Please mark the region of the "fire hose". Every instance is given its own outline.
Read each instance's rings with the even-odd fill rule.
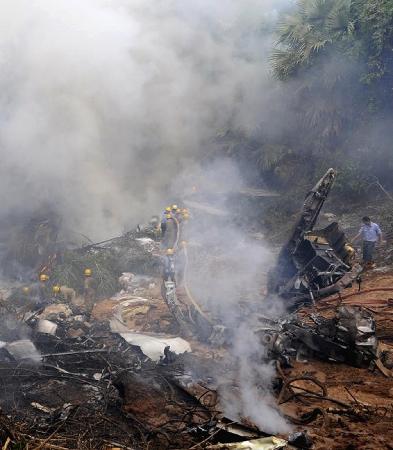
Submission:
[[[329,302],[339,300],[344,300],[352,296],[365,294],[373,292],[393,292],[393,287],[387,287],[383,288],[373,288],[365,289],[359,292],[360,291],[350,293],[333,298],[327,299],[320,302],[324,302],[328,303]]]
[[[194,310],[210,325],[212,325],[211,321],[208,316],[204,313],[197,302],[194,298],[189,287],[188,280],[188,254],[186,246],[183,246],[184,263],[183,270],[183,285],[189,304],[193,306]],[[175,218],[173,218],[174,222],[176,225],[176,232],[175,237],[172,248],[175,250],[178,250],[180,235],[180,225],[179,221]],[[193,321],[190,309],[188,310],[190,322],[194,322]],[[179,321],[178,311],[173,311],[177,320]],[[171,307],[179,308],[179,304],[170,304]],[[165,292],[165,297],[167,297],[169,293]],[[184,328],[184,323],[182,319],[181,321]],[[183,314],[180,315],[184,318]],[[168,304],[168,298],[166,298]]]
[[[187,249],[184,245],[183,250],[185,259],[184,268],[183,280],[183,284],[186,294],[188,298],[191,302],[196,310],[197,310],[199,314],[211,324],[210,320],[207,316],[201,309],[197,303],[192,295],[187,282],[188,257],[188,254]]]
[[[173,220],[175,221],[176,225],[176,238],[173,247],[173,249],[177,249],[178,245],[179,238],[180,232],[180,224],[178,220],[174,217]]]

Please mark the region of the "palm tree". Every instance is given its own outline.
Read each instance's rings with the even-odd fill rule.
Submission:
[[[276,48],[272,55],[273,68],[276,75],[280,80],[285,80],[297,74],[300,69],[310,67],[321,53],[326,53],[333,47],[344,45],[346,40],[352,35],[355,26],[351,20],[351,0],[299,0],[295,12],[287,17],[279,24],[278,31],[279,35]]]

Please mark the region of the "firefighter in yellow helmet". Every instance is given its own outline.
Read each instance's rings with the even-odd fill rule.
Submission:
[[[182,216],[179,233],[179,240],[182,241],[186,240],[188,237],[189,232],[188,231],[188,223],[190,218],[189,213],[187,209],[183,209],[182,212]]]
[[[94,306],[96,298],[96,288],[92,270],[89,268],[85,268],[84,271],[84,299],[85,307],[88,313],[92,313],[91,312]]]
[[[181,221],[182,219],[182,213],[183,209],[179,207],[177,206],[179,205],[173,205],[172,208],[172,212],[178,221]]]
[[[50,289],[48,285],[49,277],[50,276],[45,273],[40,273],[39,276],[38,296],[39,300],[39,304],[42,305],[46,304],[51,296],[50,291]]]
[[[56,284],[52,287],[52,291],[55,297],[57,298],[59,295],[61,291],[61,289],[60,285]]]
[[[76,299],[76,294],[75,290],[64,285],[60,286],[59,284],[55,284],[52,288],[52,292],[53,292],[55,298],[59,299],[63,302],[64,301],[71,303]]]
[[[171,212],[172,214],[172,208],[171,206],[167,206],[164,211],[162,217],[160,227],[161,225],[161,236],[163,237],[165,233],[167,224],[167,220],[171,218],[172,217]]]
[[[174,246],[176,239],[178,227],[178,223],[175,217],[175,213],[165,214],[165,222],[161,225],[163,226],[162,231],[162,248],[171,248]]]

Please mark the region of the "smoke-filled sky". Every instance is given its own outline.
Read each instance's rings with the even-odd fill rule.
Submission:
[[[94,238],[106,237],[124,230],[147,218],[161,207],[172,179],[194,158],[207,151],[211,139],[218,131],[228,127],[247,128],[255,126],[267,112],[266,99],[270,88],[268,55],[272,37],[267,31],[277,18],[278,8],[291,0],[83,0],[3,0],[0,19],[0,158],[0,197],[3,216],[11,212],[31,212],[44,203],[52,205],[62,215],[64,224]]]

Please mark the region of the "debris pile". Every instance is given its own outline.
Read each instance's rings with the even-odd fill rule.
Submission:
[[[366,277],[344,294],[342,290],[349,280],[345,275],[357,273],[343,235],[335,225],[322,233],[312,230],[334,174],[329,171],[309,196],[295,232],[297,238],[285,247],[279,258],[285,254],[293,270],[288,278],[281,270],[274,279],[276,293],[290,301],[292,312],[278,317],[262,315],[258,306],[259,298],[243,300],[238,328],[226,326],[195,299],[188,283],[189,239],[189,211],[173,205],[147,227],[114,239],[63,252],[53,265],[39,270],[39,283],[19,286],[1,302],[0,363],[2,386],[0,424],[0,442],[3,448],[76,449],[215,449],[342,448],[348,437],[359,446],[374,439],[363,432],[364,426],[376,433],[393,420],[393,329],[389,326],[392,303],[389,299],[393,275],[386,275],[387,285],[368,287],[373,281]],[[286,424],[285,433],[273,437],[264,427],[264,407]],[[241,347],[244,355],[234,352],[234,346],[242,332],[248,335],[247,348]],[[259,421],[244,412],[244,401],[254,401]],[[374,448],[388,449],[391,436],[387,433],[377,439]],[[280,299],[269,291],[264,311]],[[242,393],[245,373],[252,385],[246,397]],[[368,292],[378,292],[380,299],[363,301]],[[203,256],[220,264],[219,258],[202,249]]]
[[[377,352],[377,340],[375,334],[375,322],[371,313],[356,306],[342,306],[337,309],[335,317],[328,319],[320,315],[312,313],[305,317],[300,318],[294,315],[284,320],[274,322],[261,319],[264,326],[257,331],[261,340],[261,344],[269,349],[268,356],[288,365],[293,357],[297,360],[313,358],[346,363],[358,367],[367,367],[375,360]]]

